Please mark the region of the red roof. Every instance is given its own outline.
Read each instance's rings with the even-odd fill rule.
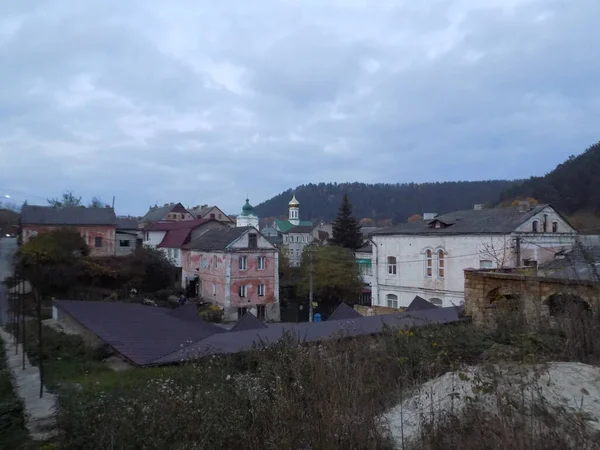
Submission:
[[[167,231],[181,229],[186,229],[190,230],[195,227],[203,224],[214,219],[196,219],[192,220],[172,221],[156,222],[149,225],[146,229],[148,231]]]
[[[166,233],[163,239],[157,247],[160,248],[180,248],[184,245],[189,242],[189,237],[191,233],[192,229],[174,229],[176,230],[171,230]]]

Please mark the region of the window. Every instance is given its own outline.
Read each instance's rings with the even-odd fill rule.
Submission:
[[[241,256],[243,257],[239,257],[239,270],[246,270],[247,268],[247,257],[245,256]]]
[[[548,216],[549,215],[545,214],[543,216],[543,221],[542,228],[544,233],[547,232],[547,226]]]
[[[257,248],[257,234],[255,233],[250,233],[248,236],[248,247],[251,248]]]
[[[393,275],[397,274],[396,257],[387,257],[388,270],[388,274],[392,274]]]
[[[388,294],[386,297],[387,303],[387,307],[394,308],[398,308],[398,299],[397,295],[393,294]]]
[[[119,242],[119,246],[122,247],[130,247],[130,241],[128,240],[120,240]]]
[[[437,298],[432,298],[428,300],[430,301],[429,302],[438,307],[442,307],[443,306],[443,302],[441,299]]]
[[[144,240],[148,241],[149,239],[149,234],[150,233],[146,232],[144,234]]]
[[[427,251],[426,249],[426,277],[432,277],[433,259],[432,255],[432,251],[428,249]]]
[[[182,220],[186,217],[185,216],[184,214],[180,214],[181,221]]]
[[[238,320],[242,320],[240,319],[246,314],[247,310],[247,308],[245,307],[241,307],[239,308],[238,309]]]
[[[257,292],[258,290],[258,296],[261,297],[265,296],[265,284],[259,284],[258,287]]]
[[[300,237],[298,236],[296,236],[296,242],[300,242]]]
[[[214,269],[216,269],[218,265],[218,260],[217,255],[214,255],[213,258],[213,265]]]
[[[96,248],[101,248],[102,246],[102,237],[95,237],[94,241],[95,247]]]
[[[552,224],[552,232],[558,232],[558,222],[554,221]]]
[[[215,214],[213,213],[210,214],[210,219],[215,219]]]
[[[258,270],[264,270],[265,268],[265,257],[263,256],[259,256],[258,259]]]
[[[239,297],[241,298],[245,298],[247,295],[247,286],[245,285],[240,285],[239,288]]]
[[[534,222],[533,220],[532,227],[532,232],[538,232],[538,229],[539,223],[536,219]]]
[[[173,251],[173,255],[175,259],[179,259],[179,254],[180,250],[177,248],[176,247]]]
[[[216,296],[216,284],[214,283],[212,283],[212,295],[215,296]]]
[[[444,251],[440,249],[439,251],[438,249],[438,277],[440,278],[444,278],[445,261],[444,260]]]
[[[480,269],[493,269],[493,261],[489,260],[480,260]]]
[[[257,305],[257,318],[262,321],[266,320],[265,319],[265,306],[263,305]]]

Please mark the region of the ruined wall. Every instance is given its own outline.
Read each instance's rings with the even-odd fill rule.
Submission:
[[[111,256],[115,254],[115,249],[116,227],[113,225],[101,226],[103,225],[93,226],[56,226],[34,225],[24,225],[22,233],[23,243],[25,243],[34,236],[40,233],[47,232],[57,229],[64,228],[74,228],[78,230],[90,249],[90,256],[98,257],[103,256]],[[96,248],[96,237],[101,238],[101,246]]]
[[[503,273],[466,269],[465,274],[465,304],[465,314],[472,317],[473,321],[479,324],[489,324],[494,323],[498,313],[493,301],[495,292],[500,292],[504,296],[518,296],[518,305],[528,321],[532,322],[542,317],[548,316],[549,312],[547,301],[550,297],[556,294],[567,294],[574,295],[586,302],[593,311],[600,312],[600,300],[598,295],[600,288],[592,282],[541,277],[517,273]]]

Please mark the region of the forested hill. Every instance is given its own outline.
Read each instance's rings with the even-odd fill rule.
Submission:
[[[288,190],[256,206],[254,211],[263,219],[287,216],[289,202],[294,191],[300,204],[300,216],[304,219],[329,221],[335,219],[343,194],[348,193],[353,207],[353,213],[358,219],[369,218],[379,225],[388,225],[390,220],[394,223],[403,223],[412,215],[426,212],[445,213],[457,210],[473,208],[473,204],[496,203],[503,192],[513,185],[514,181],[476,181],[474,182],[445,182],[414,184],[325,183],[302,185],[293,190]]]
[[[578,156],[572,156],[549,173],[542,177],[533,177],[521,183],[515,185],[502,194],[502,200],[508,201],[519,198],[533,197],[542,203],[550,203],[564,213],[568,215],[585,212],[600,215],[600,141]]]

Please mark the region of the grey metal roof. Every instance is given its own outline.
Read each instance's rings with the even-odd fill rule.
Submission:
[[[599,281],[600,269],[600,246],[582,246],[584,247],[575,246],[569,251],[556,255],[554,260],[541,264],[538,268],[538,275],[568,280],[591,281]]]
[[[137,230],[139,222],[138,219],[125,217],[117,217],[116,220],[116,224],[117,230]]]
[[[518,207],[495,208],[491,209],[457,211],[439,216],[431,220],[425,220],[412,223],[407,223],[374,231],[370,236],[405,234],[411,235],[420,234],[467,234],[490,233],[510,233],[530,218],[550,205],[544,204],[533,206],[528,212],[519,212]],[[449,226],[442,228],[434,228],[429,225],[437,220]]]
[[[310,342],[314,341],[380,333],[387,327],[404,329],[417,326],[451,323],[459,320],[456,307],[430,309],[428,310],[357,318],[346,320],[331,320],[317,323],[283,324],[272,324],[265,329],[232,332],[211,336],[155,361],[155,364],[169,364],[214,354],[226,354],[246,351],[276,343],[287,335],[300,343]]]
[[[262,234],[266,237],[270,236],[277,236],[279,233],[275,228],[271,227],[265,227],[260,230]]]
[[[250,330],[263,329],[268,327],[250,312],[246,312],[246,314],[231,328],[230,332],[234,332]]]
[[[364,245],[355,251],[355,252],[359,253],[372,253],[372,244],[368,243],[365,243]]]
[[[43,206],[24,205],[21,211],[21,220],[23,225],[69,225],[74,226],[97,225],[116,225],[116,217],[113,208],[62,207],[58,208]]]
[[[199,207],[195,207],[189,210],[189,212],[195,216],[199,216],[202,217],[210,211],[211,209],[215,207],[214,205],[212,206]]]
[[[266,235],[268,236],[264,236],[266,240],[270,242],[271,244],[276,246],[282,244],[283,242],[283,237],[281,236]]]
[[[249,230],[257,230],[251,226],[245,227],[236,227],[232,228],[226,227],[210,230],[205,233],[195,240],[184,246],[182,248],[191,250],[214,251],[214,250],[223,251],[227,249],[227,246],[240,237]]]
[[[214,334],[226,333],[226,330],[204,321],[199,317],[195,321],[183,320],[176,315],[179,310],[173,310],[134,303],[55,300],[54,305],[66,312],[91,332],[110,345],[117,351],[138,365],[146,365],[177,350]]]
[[[183,213],[190,212],[180,203],[172,203],[159,207],[155,207],[151,208],[141,220],[141,223],[150,222],[154,222],[162,220],[165,216],[171,212]]]
[[[329,320],[345,320],[357,318],[363,316],[348,305],[342,302],[338,306],[328,319]]]
[[[406,310],[406,312],[427,310],[438,308],[438,307],[425,299],[417,295],[409,305]]]
[[[313,226],[303,225],[296,225],[287,231],[281,233],[285,234],[289,234],[293,233],[300,234],[311,234],[314,228]]]

